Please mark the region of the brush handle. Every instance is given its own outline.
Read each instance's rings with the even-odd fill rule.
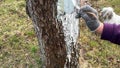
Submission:
[[[81,17],[80,13],[85,12],[91,12],[95,14],[97,17],[98,15],[98,14],[97,10],[88,5],[84,5],[86,6],[82,6],[80,10],[78,12],[76,16],[76,18],[81,18]]]

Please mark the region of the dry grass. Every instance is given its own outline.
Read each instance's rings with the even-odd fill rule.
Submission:
[[[39,68],[40,66],[41,60],[40,62],[39,52],[39,48],[37,42],[37,38],[36,40],[35,34],[32,23],[28,18],[25,12],[25,1],[23,0],[2,0],[0,3],[0,68]]]

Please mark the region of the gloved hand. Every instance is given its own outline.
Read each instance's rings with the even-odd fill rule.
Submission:
[[[80,18],[81,17],[85,20],[86,24],[91,31],[96,31],[96,29],[100,26],[100,22],[98,18],[98,14],[96,10],[93,8],[87,5],[82,7],[81,8],[79,12],[76,17],[76,18]]]
[[[86,6],[82,6],[79,11],[77,15],[76,14],[76,18],[80,18],[81,17],[80,13],[83,12],[91,12],[95,14],[97,17],[98,15],[98,14],[97,10],[88,5],[84,5]]]

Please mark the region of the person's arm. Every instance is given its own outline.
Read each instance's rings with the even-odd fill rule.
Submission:
[[[101,39],[109,41],[116,44],[120,45],[120,25],[112,24],[106,23],[102,24],[104,23],[100,23],[100,25],[96,31],[96,32],[101,34]]]
[[[119,44],[120,46],[120,25],[110,24],[104,23],[104,24],[100,22],[96,13],[95,9],[89,6],[83,6],[81,10],[79,12],[76,18],[80,18],[81,17],[85,20],[86,24],[88,27],[92,32],[96,32],[101,33],[101,39],[111,41],[112,43]]]
[[[96,32],[102,34],[104,26],[103,22],[102,24],[101,22],[100,25],[96,30]]]

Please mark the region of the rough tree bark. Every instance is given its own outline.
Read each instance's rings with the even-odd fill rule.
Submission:
[[[73,49],[74,53],[72,54],[71,61],[73,62],[67,62],[66,60],[67,54],[65,46],[66,46],[65,39],[64,41],[65,37],[64,35],[62,23],[58,22],[56,18],[57,14],[57,8],[56,4],[57,0],[26,0],[26,9],[27,13],[31,19],[32,19],[33,23],[36,33],[38,40],[38,42],[40,46],[41,54],[40,54],[42,62],[42,68],[64,68],[66,63],[66,68],[79,68],[79,57],[80,56],[76,57],[76,53],[80,53],[75,51],[79,51],[79,49],[77,50]]]

